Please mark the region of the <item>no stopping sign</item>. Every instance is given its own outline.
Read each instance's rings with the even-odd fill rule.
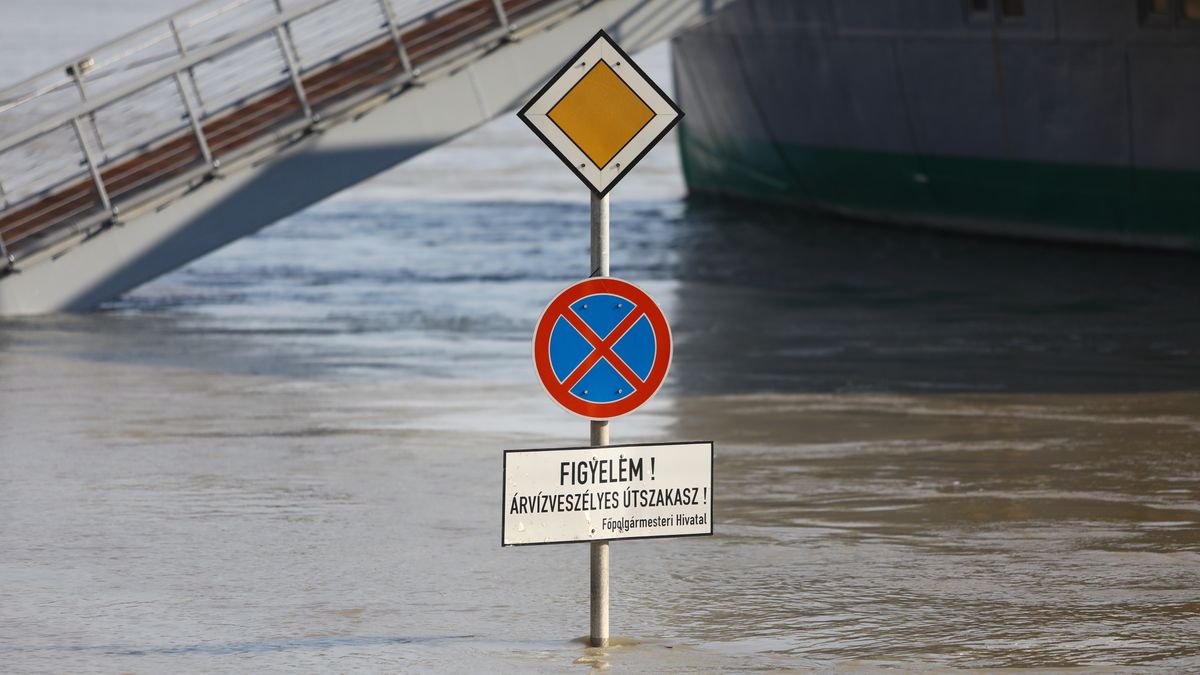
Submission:
[[[537,324],[533,344],[533,359],[538,376],[552,398],[568,411],[590,419],[601,420],[615,418],[633,411],[647,401],[661,386],[670,364],[672,345],[669,327],[661,309],[645,292],[628,282],[611,277],[586,279],[567,288],[551,301]]]

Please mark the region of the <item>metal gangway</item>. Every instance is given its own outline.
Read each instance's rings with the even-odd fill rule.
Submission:
[[[0,316],[89,308],[451,138],[519,104],[592,34],[603,27],[633,51],[659,41],[715,12],[726,1],[710,0],[204,0],[0,91]]]

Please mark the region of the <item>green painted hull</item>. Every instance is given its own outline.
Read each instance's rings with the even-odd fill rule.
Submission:
[[[1066,240],[1200,250],[1200,171],[1168,171],[962,157],[917,155],[796,145],[739,138],[712,138],[687,127],[686,120],[680,132],[683,167],[691,191],[784,204],[871,220],[917,224],[974,232]]]
[[[1191,21],[1165,21],[1138,12],[1134,1],[1030,0],[1023,3],[964,3],[958,0],[825,2],[817,0],[739,0],[714,19],[674,39],[677,98],[686,115],[681,124],[683,162],[691,190],[803,206],[874,220],[929,225],[964,231],[1200,250],[1200,34]]]

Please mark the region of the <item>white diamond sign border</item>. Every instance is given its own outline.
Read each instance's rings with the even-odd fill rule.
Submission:
[[[600,196],[607,194],[683,116],[683,112],[610,37],[604,30],[600,30],[517,114],[559,157],[581,180]],[[642,99],[654,113],[654,117],[601,169],[549,118],[548,113],[601,59]]]

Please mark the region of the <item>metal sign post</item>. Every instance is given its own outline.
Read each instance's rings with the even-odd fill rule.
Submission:
[[[679,120],[683,112],[602,29],[522,108],[518,115],[590,189],[590,278],[609,278],[609,192]],[[630,412],[644,403],[660,387],[670,361],[670,330],[654,301],[627,281],[614,280],[597,284],[578,283],[555,298],[539,322],[534,341],[534,366],[551,396],[567,410],[590,419],[590,448],[609,446],[609,419]],[[604,647],[609,642],[609,538],[608,531],[583,521],[590,540],[590,566],[591,646]],[[565,495],[554,504],[580,504],[579,495]],[[518,514],[526,515],[530,506],[513,495]],[[615,506],[619,492],[605,492]],[[665,528],[666,518],[657,515],[656,526]],[[711,514],[703,518],[711,535]]]
[[[590,642],[593,647],[606,647],[609,639],[609,586],[610,546],[609,541],[603,540],[590,543]],[[591,443],[593,447],[609,445],[609,421],[590,421]]]
[[[593,647],[607,646],[609,637],[609,542],[605,540],[590,543],[590,562],[590,642]],[[591,277],[610,277],[609,250],[609,196],[591,191],[590,245]],[[607,446],[610,442],[609,420],[591,420],[590,425],[590,446]]]

